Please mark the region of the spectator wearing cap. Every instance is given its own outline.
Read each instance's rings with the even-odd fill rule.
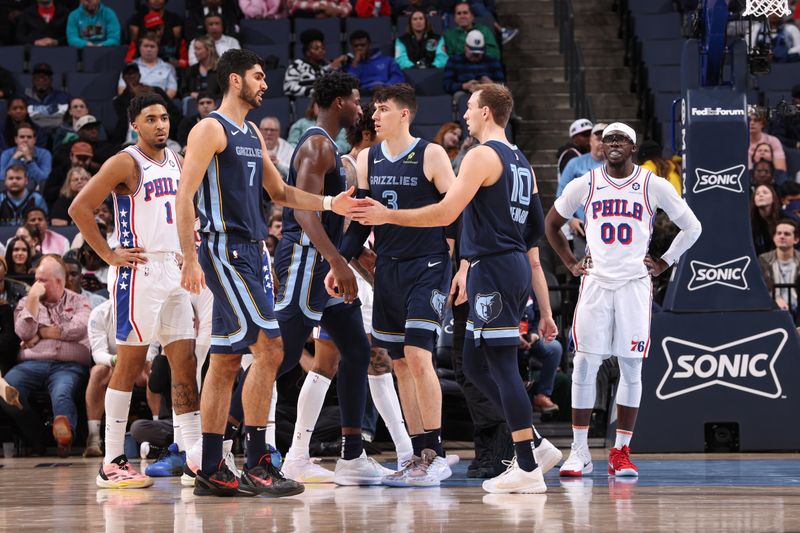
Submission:
[[[608,127],[606,123],[597,123],[592,127],[589,142],[589,152],[574,158],[568,162],[560,176],[558,182],[556,197],[560,197],[567,184],[573,180],[582,176],[588,172],[603,165],[605,158],[602,139],[604,129]],[[584,227],[585,213],[583,208],[579,208],[567,224],[569,230],[565,229],[568,237],[573,239],[573,251],[582,258],[585,254],[585,234]]]
[[[28,106],[28,112],[35,125],[48,131],[57,129],[63,121],[63,115],[67,111],[69,103],[69,94],[53,88],[53,71],[50,65],[46,63],[40,63],[34,66],[32,73],[32,88],[26,89],[26,102]]]
[[[69,10],[53,0],[38,0],[35,4],[28,7],[24,10],[18,20],[16,30],[16,43],[24,45],[46,47],[66,45],[66,29]]]
[[[164,33],[171,42],[178,43],[182,40],[183,34],[183,19],[178,15],[165,9],[166,4],[166,0],[146,0],[146,8],[136,12],[128,22],[128,29],[131,40],[134,44],[138,39],[142,30],[151,31],[156,27],[160,26],[165,30]]]
[[[233,37],[238,37],[239,33],[239,15],[238,11],[232,2],[226,2],[222,0],[201,0],[201,5],[200,9],[195,8],[189,9],[185,27],[186,34],[185,37],[189,42],[199,36],[207,33],[205,26],[205,17],[212,14],[220,16],[227,31],[227,33]]]
[[[300,36],[303,57],[294,60],[286,70],[283,86],[283,92],[288,96],[299,97],[310,96],[315,80],[328,72],[339,69],[347,57],[343,54],[329,63],[326,59],[326,51],[323,32],[313,28],[303,31]]]
[[[200,36],[193,41],[193,50],[198,62],[184,71],[181,77],[181,84],[179,93],[184,97],[189,97],[197,99],[200,93],[208,93],[214,98],[221,98],[222,94],[219,85],[216,71],[219,59],[213,39],[208,36]]]
[[[82,168],[91,173],[90,168],[97,165],[93,164],[92,160],[94,153],[92,145],[84,141],[77,141],[72,143],[69,149],[69,159],[66,165],[55,163],[54,168],[44,187],[43,195],[48,205],[53,205],[58,197],[61,188],[66,179],[66,175],[69,170],[73,168]]]
[[[241,49],[239,41],[232,36],[225,34],[224,20],[221,15],[211,14],[204,18],[205,33],[213,40],[217,54],[221,57],[227,50],[234,49]],[[194,40],[189,48],[189,56],[188,60],[190,65],[196,64],[198,60],[194,52]]]
[[[642,142],[638,150],[638,159],[641,167],[652,172],[657,176],[667,179],[679,195],[682,195],[682,181],[680,169],[676,163],[664,157],[663,156],[663,149],[660,144],[652,140],[647,140]]]
[[[288,12],[285,0],[239,0],[239,6],[246,19],[278,19],[288,17]]]
[[[444,39],[433,32],[430,21],[425,11],[421,8],[415,8],[410,15],[406,33],[395,40],[395,60],[401,69],[416,67],[421,68],[444,68],[448,60],[448,56],[444,49]]]
[[[7,226],[18,226],[24,223],[24,214],[31,208],[36,207],[47,210],[46,203],[40,194],[29,189],[29,182],[25,167],[16,164],[10,166],[5,170],[4,177],[5,192],[0,193],[0,225]]]
[[[770,124],[769,133],[780,141],[784,147],[794,149],[800,149],[800,113],[783,113],[776,116]],[[792,103],[796,106],[800,107],[800,84],[792,87],[791,93],[792,99]]]
[[[56,254],[60,256],[64,255],[70,248],[68,239],[62,235],[49,229],[46,211],[42,208],[36,207],[32,207],[25,212],[25,225],[35,228],[41,237],[40,249],[42,254]]]
[[[138,65],[142,84],[162,89],[171,100],[177,95],[177,75],[174,66],[159,57],[159,47],[158,36],[154,33],[148,32],[138,40],[139,56],[133,62]],[[126,89],[126,83],[121,75],[118,84],[118,95]]]
[[[570,126],[569,129],[570,142],[558,148],[556,158],[557,158],[558,176],[560,176],[566,165],[572,158],[577,157],[588,152],[589,148],[589,142],[593,123],[589,120],[585,118],[575,120]]]
[[[132,40],[125,58],[126,64],[134,61],[140,53],[138,45],[139,38],[148,34],[153,34],[158,44],[158,56],[176,68],[186,68],[188,64],[188,51],[185,40],[180,37],[182,30],[179,24],[177,37],[173,28],[167,31],[167,26],[162,15],[155,11],[151,11],[143,15],[134,15],[134,19],[141,16],[143,25],[138,28],[143,28],[144,32],[136,31],[136,38]],[[174,17],[174,14],[167,12]]]
[[[445,51],[451,57],[462,52],[464,49],[467,36],[471,31],[476,30],[480,32],[483,36],[486,49],[485,54],[496,59],[500,60],[500,50],[493,32],[489,27],[482,24],[475,24],[475,18],[470,3],[466,2],[460,2],[455,5],[454,16],[454,20],[455,24],[448,29],[444,34]]]
[[[356,0],[354,6],[354,10],[357,17],[364,18],[387,16],[392,16],[392,9],[389,0]]]
[[[207,117],[210,113],[216,109],[216,103],[209,93],[200,93],[196,99],[196,113],[187,115],[179,124],[177,136],[177,141],[184,150],[187,143],[189,133],[194,126],[201,120]]]
[[[167,110],[170,115],[171,127],[177,128],[181,118],[180,110],[174,104],[165,91],[160,88],[147,85],[141,82],[140,64],[134,62],[127,65],[123,68],[121,76],[125,84],[125,90],[115,97],[113,101],[114,108],[117,115],[117,124],[116,129],[111,136],[114,142],[124,144],[131,144],[136,142],[137,137],[130,124],[127,114],[128,107],[133,98],[138,95],[150,92],[154,92],[160,95],[167,103]]]
[[[370,49],[371,41],[370,35],[365,30],[357,30],[352,32],[349,39],[351,52],[348,56],[348,63],[346,67],[346,72],[360,79],[360,90],[362,94],[370,94],[379,87],[405,82],[405,78],[401,70],[391,57],[384,55],[379,48]]]
[[[15,146],[4,150],[0,155],[0,175],[5,175],[6,168],[15,165],[25,168],[27,176],[32,179],[36,187],[45,182],[52,169],[52,155],[47,149],[36,146],[35,128],[28,124],[18,126],[15,138]]]
[[[762,143],[767,143],[772,147],[773,157],[773,162],[775,169],[786,171],[787,169],[785,153],[781,141],[777,138],[764,132],[766,125],[766,113],[763,109],[754,107],[749,110],[749,126],[750,142],[748,154],[748,168],[753,169],[753,157],[757,146]]]
[[[337,17],[342,18],[349,16],[352,10],[352,5],[350,0],[287,0],[287,6],[290,16],[294,17],[309,18],[333,18]]]
[[[88,46],[118,46],[120,42],[121,29],[119,19],[112,9],[97,0],[80,0],[80,6],[70,13],[67,24],[67,41],[70,46],[81,49]]]
[[[471,93],[476,85],[481,83],[504,82],[505,78],[502,65],[498,59],[485,53],[487,49],[484,36],[479,30],[473,30],[468,33],[465,41],[462,54],[451,56],[445,67],[443,85],[444,91],[453,94],[464,92]]]

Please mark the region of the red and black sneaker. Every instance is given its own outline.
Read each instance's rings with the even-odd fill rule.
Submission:
[[[197,469],[194,487],[194,495],[199,496],[216,496],[221,497],[244,496],[255,496],[257,492],[243,486],[239,478],[228,468],[223,460],[216,471],[210,475],[203,474],[202,469]]]
[[[296,495],[304,492],[304,485],[295,481],[285,478],[279,470],[275,468],[271,461],[271,455],[268,453],[261,457],[257,465],[251,469],[243,468],[240,482],[243,488],[254,491],[258,494],[262,494],[269,497],[283,497]]]

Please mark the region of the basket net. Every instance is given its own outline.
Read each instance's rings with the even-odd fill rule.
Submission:
[[[792,15],[788,5],[788,0],[747,0],[746,8],[742,16],[767,17],[771,15],[787,16]]]

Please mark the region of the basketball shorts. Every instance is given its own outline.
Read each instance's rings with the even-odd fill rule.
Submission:
[[[330,268],[328,263],[314,247],[297,244],[284,238],[279,243],[275,252],[275,269],[279,282],[278,298],[275,307],[276,317],[282,322],[300,317],[307,326],[314,327],[319,323],[325,310],[340,305],[346,305],[341,297],[333,298],[327,292],[324,285],[324,280]],[[353,305],[360,304],[358,300]]]
[[[652,302],[652,284],[649,276],[612,286],[599,281],[591,275],[583,276],[573,319],[572,338],[576,351],[604,356],[632,357],[637,358],[646,357],[649,349]]]
[[[259,331],[264,331],[271,339],[280,335],[278,324],[274,317],[272,283],[269,254],[263,241],[251,241],[232,234],[218,233],[204,233],[199,251],[200,264],[204,272],[206,283],[213,296],[211,336],[211,353],[234,354],[250,353],[249,347],[257,341]]]
[[[447,254],[436,254],[412,259],[395,259],[388,257],[378,257],[376,265],[372,326],[372,333],[374,344],[387,349],[393,359],[404,358],[403,348],[406,345],[413,346],[432,351],[436,341],[437,336],[441,335],[441,326],[449,293],[452,270],[450,258]]]
[[[471,260],[467,276],[467,291],[470,308],[466,328],[465,342],[473,341],[476,347],[482,342],[491,346],[519,346],[520,322],[532,290],[531,283],[531,269],[529,259],[525,253],[515,251],[496,255],[481,256]]]
[[[189,293],[180,286],[181,273],[176,253],[146,253],[147,263],[134,268],[126,267],[110,267],[108,279],[108,289],[114,304],[114,315],[116,319],[116,342],[124,345],[145,346],[157,341],[164,347],[175,341],[195,338],[192,307]]]
[[[361,309],[362,319],[364,326],[365,333],[369,336],[372,332],[372,328],[371,324],[373,309],[373,288],[357,271],[353,270],[358,284],[358,297],[361,303]],[[330,341],[333,340],[327,331],[320,325],[314,328],[313,334],[315,339]]]

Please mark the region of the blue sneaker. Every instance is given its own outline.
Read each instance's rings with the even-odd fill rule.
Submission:
[[[173,477],[180,476],[183,472],[183,467],[186,461],[185,456],[185,452],[179,452],[177,444],[173,443],[161,453],[157,461],[147,466],[145,470],[145,474],[150,477]]]
[[[267,452],[271,458],[271,463],[276,469],[280,470],[282,466],[282,456],[280,452],[276,448],[269,444],[267,444]]]

